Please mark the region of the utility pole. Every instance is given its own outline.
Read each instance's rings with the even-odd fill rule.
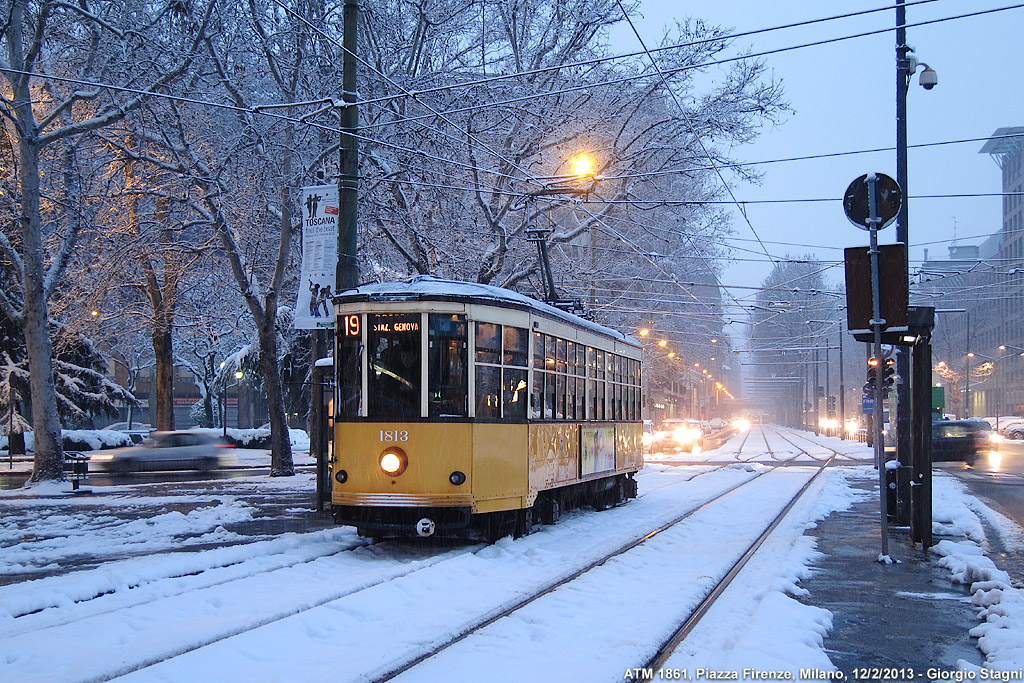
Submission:
[[[359,285],[359,269],[357,255],[358,122],[356,71],[357,30],[359,9],[357,0],[345,0],[343,10],[344,33],[343,38],[343,90],[339,116],[340,120],[339,174],[338,181],[339,207],[338,260],[336,275],[336,293]]]
[[[896,418],[893,423],[896,435],[896,454],[899,465],[897,472],[897,500],[910,502],[910,474],[914,458],[911,452],[911,430],[912,422],[910,349],[901,346],[896,348],[896,372],[901,381],[896,388]],[[905,198],[909,198],[908,179],[907,92],[910,76],[906,35],[905,0],[896,0],[896,11],[896,180]],[[904,199],[897,214],[896,241],[909,245],[909,199]],[[901,505],[896,513],[897,523],[901,525],[909,525],[909,506]],[[904,271],[909,279],[909,263],[904,263]]]
[[[359,267],[357,253],[358,131],[358,118],[356,82],[356,59],[359,9],[357,0],[345,0],[343,8],[343,49],[342,100],[338,102],[340,127],[338,189],[338,227],[337,250],[338,259],[335,276],[335,294],[359,285]],[[313,330],[312,367],[311,373],[312,385],[310,413],[310,422],[313,426],[310,445],[317,458],[317,510],[322,511],[330,496],[329,489],[330,483],[327,459],[328,445],[333,436],[329,430],[329,422],[323,391],[332,384],[333,373],[318,367],[316,361],[327,356],[326,330]]]

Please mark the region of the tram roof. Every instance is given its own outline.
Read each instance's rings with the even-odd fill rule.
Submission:
[[[360,301],[462,301],[532,310],[579,327],[583,327],[633,345],[640,346],[638,341],[612,328],[604,326],[511,290],[484,284],[444,279],[426,275],[420,275],[405,280],[361,285],[355,288],[338,292],[333,299],[336,303]]]

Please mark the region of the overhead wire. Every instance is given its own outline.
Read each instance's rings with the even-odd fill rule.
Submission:
[[[0,72],[32,76],[134,94],[142,94],[156,98],[260,115],[314,126],[329,132],[340,133],[339,129],[311,121],[302,117],[292,117],[273,113],[268,110],[278,107],[306,104],[326,104],[335,100],[328,98],[299,103],[274,104],[270,103],[245,107],[224,103],[125,86],[119,86],[98,81],[29,72],[0,66]],[[892,26],[883,29],[844,36],[828,40],[791,46],[761,53],[747,54],[739,57],[691,66],[686,68],[698,68],[792,50],[818,45],[824,43],[857,38],[895,30]],[[828,21],[890,9],[886,7],[801,22],[740,33],[725,35],[703,41],[692,41],[694,45],[711,40],[722,40]],[[362,140],[444,163],[460,164],[453,160],[412,149],[367,136],[361,133]],[[966,18],[1024,7],[1024,3],[919,22],[905,26],[913,27]],[[803,160],[797,156],[791,159],[770,160],[759,162],[747,162],[740,164],[730,164],[729,167]],[[515,179],[515,177],[496,172],[492,169],[477,166],[461,164],[465,168]],[[876,148],[878,149],[833,153],[837,155],[867,153],[886,150],[892,148]],[[416,96],[429,91],[423,90],[407,90],[402,96]],[[480,80],[481,84],[496,78],[508,78],[515,77],[520,74],[510,74]],[[962,141],[950,141],[911,146],[913,147],[940,144],[954,144]],[[614,56],[578,63],[582,64],[624,57]],[[573,64],[558,66],[534,71],[553,70],[557,68],[570,68]],[[443,90],[459,86],[459,83],[434,89],[430,91]],[[677,48],[691,43],[652,49],[657,50]],[[483,107],[492,107],[498,104],[492,101],[477,106]],[[447,109],[448,114],[458,113],[458,109]],[[922,4],[936,0],[919,0],[916,4]],[[624,80],[635,80],[643,76],[632,76]],[[630,54],[625,56],[638,56],[644,52]],[[588,84],[587,88],[602,84]],[[540,93],[535,96],[544,96],[548,93]],[[986,140],[990,138],[979,138],[976,140]],[[532,72],[519,72],[526,75]]]
[[[155,96],[168,98],[184,102],[189,102],[195,104],[207,104],[212,106],[216,106],[229,109],[241,110],[267,116],[275,116],[264,110],[266,106],[259,106],[248,109],[241,107],[236,107],[232,105],[227,105],[220,103],[214,103],[204,102],[195,98],[190,98],[178,96],[170,95],[166,93],[148,93]],[[442,163],[457,163],[450,159],[446,159],[442,157],[425,154],[420,150],[416,150],[402,147],[402,146],[390,144],[384,141],[371,139],[367,137],[366,140],[379,144],[389,146],[395,149],[427,158],[431,158]],[[1010,9],[1016,9],[1024,5],[1014,5],[1001,8],[970,13],[942,19],[923,22],[914,25],[922,25],[960,18],[972,16]],[[92,85],[100,87],[111,87],[128,92],[142,93],[146,91],[138,89],[110,86],[105,86],[99,83],[82,81],[81,79],[75,79],[75,82]],[[952,196],[956,197],[975,196],[994,196],[989,194],[980,194],[978,195],[939,195],[929,196],[929,198]],[[893,29],[885,29],[882,31],[876,31],[845,37],[842,39],[856,38]],[[487,172],[491,172],[491,170],[482,168],[475,166],[463,164],[463,168],[470,168],[476,170],[481,170]],[[814,20],[810,22],[801,22],[797,24],[788,25],[786,27],[800,25],[806,23],[813,23],[828,20],[832,18],[825,18],[827,19]],[[757,31],[747,32],[751,34],[771,30],[777,30],[784,27],[775,27],[768,29],[762,29]],[[466,189],[453,186],[437,185],[437,187],[444,189]],[[414,91],[408,91],[403,95],[415,97],[418,93]],[[864,12],[852,13],[848,15],[837,15],[840,16],[852,16],[856,14],[865,14],[875,10],[870,10]],[[819,43],[814,43],[797,46],[784,49],[796,49]],[[789,201],[833,201],[826,199],[819,200],[787,200]],[[646,54],[650,57],[650,51],[645,47],[644,52],[635,54]],[[441,117],[444,121],[444,117],[437,112],[433,110],[432,115]],[[777,163],[785,160],[771,160],[763,163]],[[729,38],[735,36],[723,36],[711,40],[720,40],[724,38]],[[745,55],[742,59],[748,59],[759,55]],[[4,71],[18,73],[25,73],[9,69],[4,69]],[[738,202],[734,201],[730,203],[736,204],[753,203],[755,202]],[[765,248],[765,254],[770,260],[772,257]],[[948,143],[933,143],[936,144],[951,144],[958,141],[952,141]],[[293,119],[289,117],[278,116],[278,118],[287,119]],[[641,202],[631,201],[634,205]],[[513,77],[515,74],[511,74],[506,77]],[[770,54],[776,51],[772,51],[764,54]],[[700,202],[706,204],[715,202]],[[454,125],[449,121],[445,121],[451,125]],[[713,269],[709,268],[709,272],[713,272]],[[724,286],[720,282],[718,286]],[[515,178],[512,176],[505,176],[511,178]],[[834,42],[832,41],[822,41],[825,42]],[[67,81],[72,79],[63,79]],[[796,157],[792,160],[798,160]],[[735,34],[738,35],[746,35],[744,34]],[[421,102],[421,106],[425,106]],[[484,145],[484,149],[488,148]],[[487,150],[493,152],[495,150]],[[664,79],[664,74],[661,75]],[[926,145],[918,145],[921,146],[928,146]],[[495,154],[500,157],[501,155]],[[781,201],[787,201],[785,200],[778,200]],[[566,68],[564,66],[560,68]],[[425,108],[430,109],[430,107]]]

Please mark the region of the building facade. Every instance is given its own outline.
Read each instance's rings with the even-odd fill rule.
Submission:
[[[916,303],[937,308],[937,319],[933,342],[935,363],[946,363],[948,381],[936,376],[937,381],[946,385],[947,410],[961,417],[991,417],[1024,414],[1024,274],[1024,127],[998,128],[979,152],[989,154],[1001,170],[1002,222],[1000,228],[980,245],[950,247],[948,258],[931,260],[926,252],[915,294]]]

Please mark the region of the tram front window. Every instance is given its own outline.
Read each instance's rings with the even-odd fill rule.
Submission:
[[[403,419],[420,417],[421,360],[420,355],[420,316],[416,314],[380,314],[367,316],[368,358],[368,417],[372,419]]]
[[[430,417],[464,417],[468,415],[468,376],[466,371],[468,354],[466,317],[462,315],[429,314],[428,367],[429,413]]]

